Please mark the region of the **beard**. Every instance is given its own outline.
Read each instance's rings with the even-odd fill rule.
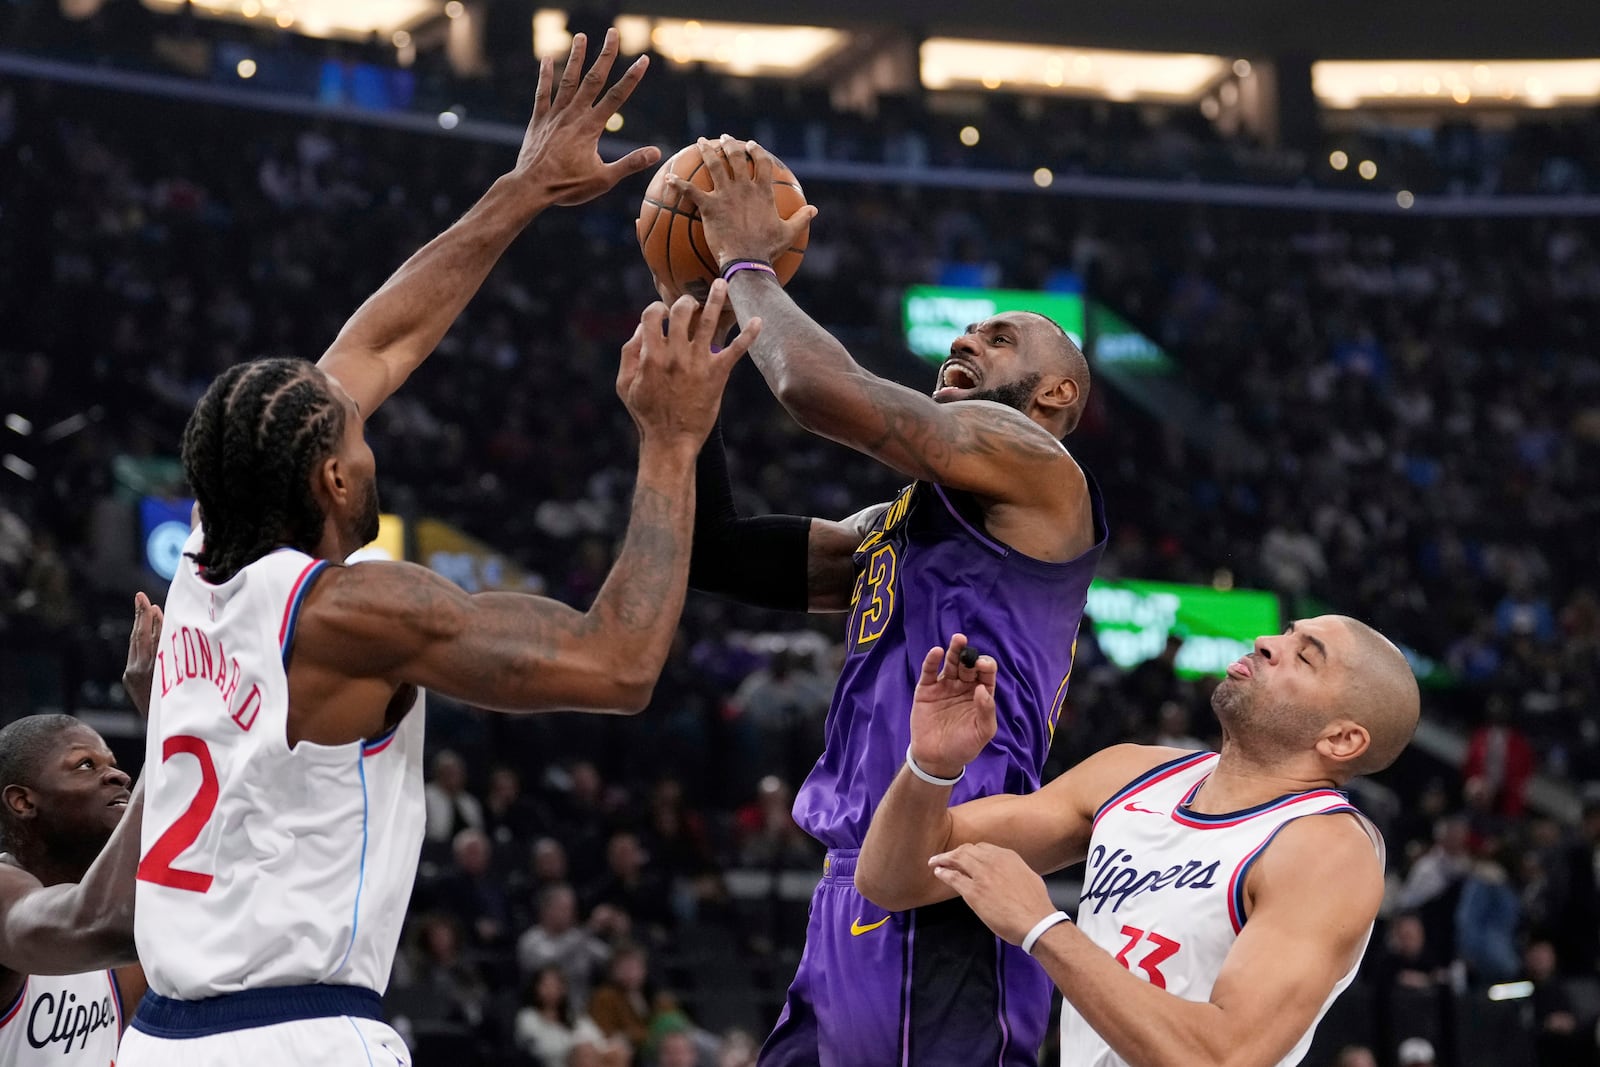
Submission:
[[[1030,407],[1033,395],[1042,377],[1041,373],[1033,373],[1015,381],[997,386],[993,388],[976,391],[961,399],[968,400],[983,400],[1001,404],[1027,414]]]
[[[380,508],[378,492],[375,478],[366,485],[360,509],[357,515],[357,535],[360,545],[366,545],[377,539],[380,529]]]

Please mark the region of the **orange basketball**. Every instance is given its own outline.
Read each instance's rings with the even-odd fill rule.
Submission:
[[[698,209],[685,201],[669,207],[670,195],[666,181],[669,172],[708,191],[713,185],[696,145],[689,145],[665,161],[649,183],[636,225],[637,236],[647,264],[656,277],[676,290],[702,298],[718,274],[718,263],[707,245]],[[774,157],[773,180],[776,207],[785,220],[807,204],[804,194],[792,172]],[[787,284],[801,264],[809,237],[809,230],[773,264],[780,284]]]

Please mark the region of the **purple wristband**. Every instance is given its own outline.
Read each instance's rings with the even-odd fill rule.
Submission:
[[[776,276],[776,272],[770,263],[758,260],[736,260],[727,265],[721,273],[722,280],[731,282],[733,275],[743,270],[755,270]]]

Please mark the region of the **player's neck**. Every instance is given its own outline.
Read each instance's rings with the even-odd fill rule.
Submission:
[[[1202,814],[1227,814],[1266,803],[1286,795],[1322,788],[1334,788],[1335,784],[1330,778],[1316,776],[1316,771],[1303,772],[1293,767],[1275,763],[1268,766],[1231,746],[1225,744],[1216,766],[1188,807]]]
[[[83,858],[66,855],[57,855],[31,842],[22,842],[13,852],[15,863],[34,877],[44,886],[79,882],[84,877],[93,857],[86,862]]]

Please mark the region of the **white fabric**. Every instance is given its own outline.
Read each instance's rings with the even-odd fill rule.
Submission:
[[[1281,827],[1301,817],[1353,810],[1344,796],[1332,790],[1318,790],[1285,798],[1235,815],[1208,820],[1179,807],[1216,765],[1215,753],[1199,753],[1176,760],[1130,784],[1102,808],[1093,831],[1076,924],[1098,945],[1124,963],[1132,973],[1190,1001],[1205,1002],[1237,936],[1237,904],[1231,904],[1235,882],[1242,887],[1249,863]],[[1068,1003],[1063,1006],[1061,1025],[1062,1067],[1128,1067]],[[1357,974],[1354,965],[1335,985],[1315,1021],[1278,1067],[1297,1065],[1308,1051],[1317,1022]],[[1383,851],[1377,832],[1365,818],[1355,814],[1371,837],[1382,861]]]
[[[297,1067],[411,1067],[411,1054],[398,1034],[384,1022],[341,1016],[296,1021],[193,1038],[164,1039],[130,1028],[123,1040],[117,1067],[242,1067],[291,1064]]]
[[[0,1066],[18,1067],[107,1067],[115,1062],[121,1031],[121,1004],[109,971],[98,971],[69,976],[29,976],[14,1002],[0,1010]]]
[[[196,999],[252,988],[313,983],[348,984],[384,992],[413,884],[423,832],[423,712],[420,699],[390,737],[343,745],[287,744],[288,684],[282,643],[292,637],[297,592],[305,590],[320,562],[288,549],[269,554],[218,587],[202,582],[187,554],[199,550],[201,531],[194,531],[169,593],[154,679],[145,768],[146,796],[135,925],[139,953],[152,989],[167,998]],[[151,850],[163,840],[182,849],[164,865]],[[215,773],[208,783],[201,767],[208,756]],[[206,817],[207,791],[216,801]]]

